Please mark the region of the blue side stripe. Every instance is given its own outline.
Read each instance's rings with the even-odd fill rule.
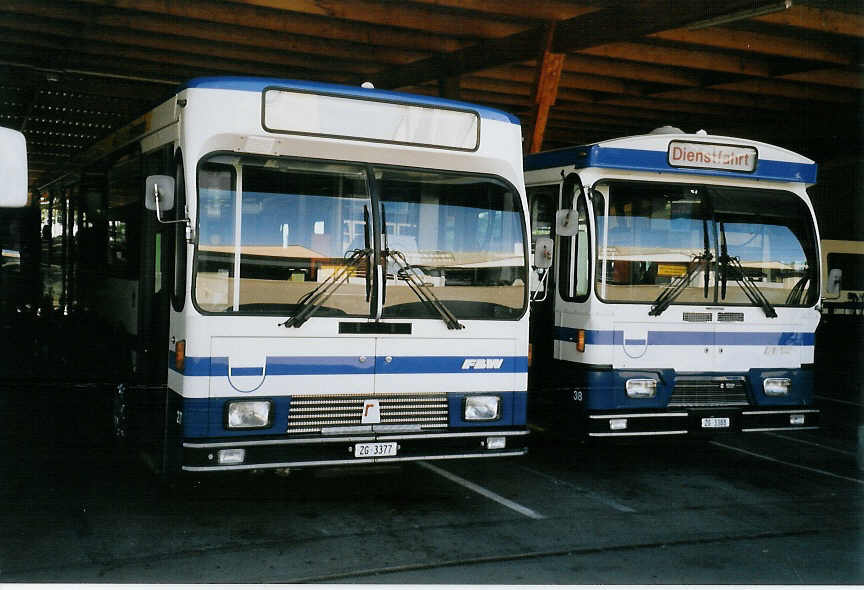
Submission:
[[[425,374],[460,373],[474,373],[478,372],[493,373],[517,373],[528,372],[527,357],[473,357],[469,356],[425,357],[415,356],[417,357],[394,357],[389,364],[384,357],[376,357],[376,374],[406,374],[421,373]],[[500,367],[487,367],[490,360],[494,366],[496,361],[501,361]],[[469,361],[468,366],[464,368],[466,361]]]
[[[231,376],[259,376],[264,374],[264,367],[238,367],[236,368],[231,368]]]
[[[306,375],[410,374],[419,373],[428,374],[465,373],[481,372],[486,373],[524,373],[528,371],[527,357],[515,356],[506,357],[490,356],[395,357],[388,363],[384,357],[369,358],[365,362],[361,362],[358,357],[332,356],[298,357],[275,356],[267,358],[266,369],[261,367],[232,367],[230,371],[231,376],[259,376],[265,374],[269,376]],[[228,357],[186,357],[183,374],[189,376],[206,376],[227,377],[229,373]],[[462,368],[466,360],[473,361],[466,368]],[[495,368],[495,361],[501,361],[500,367]],[[178,370],[172,361],[171,369]]]
[[[647,334],[647,345],[662,346],[710,345],[739,346],[813,346],[815,342],[814,333],[789,332],[717,332],[649,331]],[[625,343],[629,345],[645,345],[646,341],[642,339],[632,339],[624,340],[624,332],[620,330],[585,330],[585,345],[620,345]],[[578,329],[555,326],[555,339],[574,343],[578,337]]]

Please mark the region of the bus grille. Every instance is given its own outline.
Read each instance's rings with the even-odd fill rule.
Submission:
[[[700,379],[689,380],[678,377],[670,397],[668,406],[673,407],[741,406],[749,405],[746,389],[746,382],[744,377],[737,378],[733,377],[722,380]]]
[[[386,394],[299,394],[292,396],[289,412],[287,434],[321,433],[323,429],[346,428],[365,426],[361,421],[364,403],[369,400],[377,400],[380,405],[381,426],[391,426],[403,425],[423,429],[444,428],[448,427],[448,399],[446,393],[435,392],[431,393]]]

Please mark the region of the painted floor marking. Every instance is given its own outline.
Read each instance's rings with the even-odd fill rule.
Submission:
[[[710,441],[710,444],[723,448],[744,454],[753,456],[764,460],[781,464],[799,469],[816,473],[864,485],[864,480],[857,479],[818,469],[788,462],[768,456],[728,445],[715,441]]]
[[[839,399],[821,395],[814,395],[815,398],[821,399],[841,404],[850,405],[858,407],[864,407],[863,403]]]
[[[545,516],[533,510],[497,494],[479,485],[464,479],[448,471],[424,461],[419,461],[418,465],[439,475],[451,481],[469,489],[527,517],[538,520],[547,518]]]
[[[806,440],[783,435],[775,433],[765,432],[766,435],[807,445],[810,445],[850,456],[855,456],[857,452],[842,449]]]
[[[600,494],[592,492],[574,484],[557,478],[546,473],[521,465],[517,466],[528,472],[546,479],[560,485],[564,485],[584,494],[593,500],[610,507],[618,511],[628,513],[633,513],[637,512],[636,510],[609,498],[604,497]]]

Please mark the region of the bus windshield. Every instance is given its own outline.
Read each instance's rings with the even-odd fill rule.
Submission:
[[[201,310],[208,313],[291,315],[303,309],[312,292],[334,275],[338,278],[312,314],[316,316],[369,317],[372,311],[371,286],[375,223],[381,223],[381,263],[385,271],[383,318],[439,318],[439,311],[410,288],[404,273],[410,272],[459,319],[504,319],[521,317],[525,305],[523,225],[518,193],[500,181],[477,175],[400,169],[291,159],[216,155],[205,160],[198,168],[198,245],[195,270],[194,300]],[[373,192],[377,194],[378,215],[373,215]],[[399,257],[387,256],[386,249]]]
[[[595,206],[597,226],[597,269],[595,284],[598,297],[609,302],[652,303],[675,282],[687,279],[687,284],[676,293],[674,303],[736,305],[758,305],[759,293],[770,306],[811,306],[817,297],[815,230],[809,210],[798,195],[784,191],[721,186],[621,181],[604,181],[596,186],[607,198],[608,206]],[[697,272],[692,272],[694,260],[699,266]]]

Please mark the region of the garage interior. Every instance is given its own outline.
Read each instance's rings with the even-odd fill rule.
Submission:
[[[703,128],[711,134],[750,138],[786,147],[810,157],[820,165],[820,182],[813,190],[823,238],[850,240],[861,235],[861,151],[862,47],[864,8],[855,0],[676,2],[667,0],[578,2],[547,0],[527,3],[516,0],[418,0],[407,2],[372,0],[4,0],[0,5],[0,125],[24,131],[29,147],[31,186],[35,192],[55,178],[90,145],[164,100],[186,79],[214,75],[254,75],[353,84],[371,81],[376,87],[451,98],[493,106],[516,114],[523,123],[526,153],[642,133],[669,124],[691,133]]]

